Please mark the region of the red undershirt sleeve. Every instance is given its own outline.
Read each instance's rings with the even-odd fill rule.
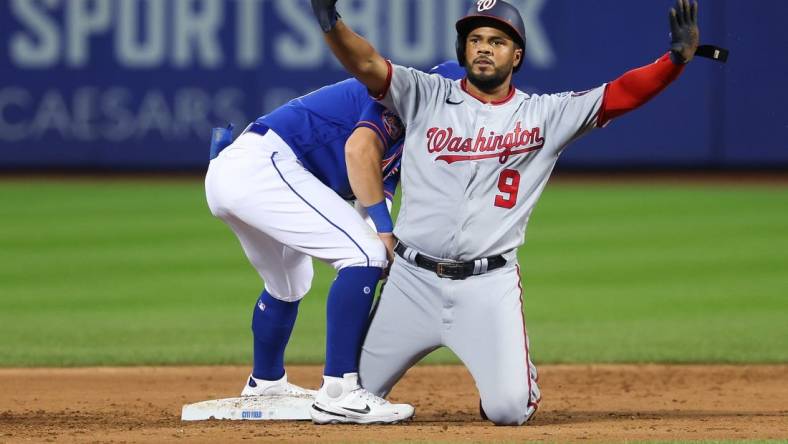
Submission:
[[[628,72],[607,85],[604,95],[603,102],[596,126],[602,127],[611,120],[639,107],[647,102],[661,92],[681,74],[684,69],[684,65],[677,65],[672,62],[668,52],[654,63]]]

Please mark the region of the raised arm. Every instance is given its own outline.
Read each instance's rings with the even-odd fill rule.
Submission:
[[[336,9],[336,0],[311,0],[313,11],[324,33],[325,40],[331,50],[347,71],[364,84],[374,97],[382,97],[386,92],[390,79],[390,67],[388,63],[367,40],[357,34],[344,24]]]
[[[686,65],[694,56],[699,44],[699,29],[697,24],[698,6],[696,2],[691,3],[687,0],[677,0],[676,6],[670,10],[669,19],[671,31],[671,50],[654,63],[628,72],[608,84],[604,97],[597,125],[601,126],[609,121],[639,107],[661,92],[680,75]]]
[[[608,84],[604,94],[604,98],[596,126],[603,126],[613,119],[621,116],[641,106],[657,95],[676,79],[677,79],[684,69],[684,65],[676,65],[667,53],[654,63],[628,72]]]

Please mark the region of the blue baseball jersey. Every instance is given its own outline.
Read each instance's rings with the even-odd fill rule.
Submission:
[[[345,143],[356,127],[366,127],[372,129],[380,139],[384,147],[383,161],[381,166],[384,180],[384,190],[388,198],[392,198],[399,181],[400,162],[404,137],[404,127],[398,117],[369,97],[366,87],[355,79],[349,79],[320,89],[293,100],[255,121],[273,130],[290,146],[305,168],[344,199],[354,199],[353,193],[349,182],[345,160]]]

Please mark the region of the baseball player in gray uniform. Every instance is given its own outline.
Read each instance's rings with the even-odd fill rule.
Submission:
[[[470,370],[479,391],[482,416],[499,425],[521,425],[535,414],[540,398],[536,369],[532,363],[523,314],[521,279],[516,249],[523,244],[528,219],[562,151],[572,141],[648,101],[679,76],[698,48],[697,5],[681,0],[670,12],[672,47],[653,64],[628,72],[614,81],[583,92],[540,95],[529,95],[512,87],[512,74],[521,68],[526,48],[525,26],[517,9],[502,0],[480,0],[456,23],[458,61],[467,70],[465,79],[454,81],[389,63],[341,21],[333,0],[312,0],[312,6],[329,46],[348,71],[366,85],[373,96],[399,115],[408,129],[402,163],[402,205],[394,233],[399,241],[390,275],[371,322],[360,359],[360,376],[363,387],[384,397],[407,369],[436,348],[448,346]],[[322,387],[314,405],[331,401],[331,387]]]

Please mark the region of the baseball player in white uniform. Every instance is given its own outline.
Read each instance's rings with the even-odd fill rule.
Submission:
[[[399,241],[395,249],[397,255],[365,340],[360,363],[361,384],[370,391],[384,397],[410,366],[441,346],[449,347],[469,369],[479,390],[482,416],[499,425],[521,425],[535,414],[540,398],[536,369],[532,363],[523,314],[521,278],[516,254],[524,239],[527,221],[561,153],[570,142],[651,99],[679,76],[698,48],[697,5],[681,0],[670,13],[672,48],[654,63],[629,72],[614,81],[580,93],[529,95],[512,87],[512,73],[521,68],[526,48],[525,26],[517,9],[502,0],[479,0],[457,23],[457,58],[467,71],[465,79],[453,81],[389,63],[365,40],[354,33],[340,19],[333,0],[312,0],[312,6],[328,45],[349,72],[366,85],[371,95],[400,116],[407,129],[402,162],[402,204],[394,233]],[[321,388],[316,398],[316,405],[329,401],[332,395]]]

